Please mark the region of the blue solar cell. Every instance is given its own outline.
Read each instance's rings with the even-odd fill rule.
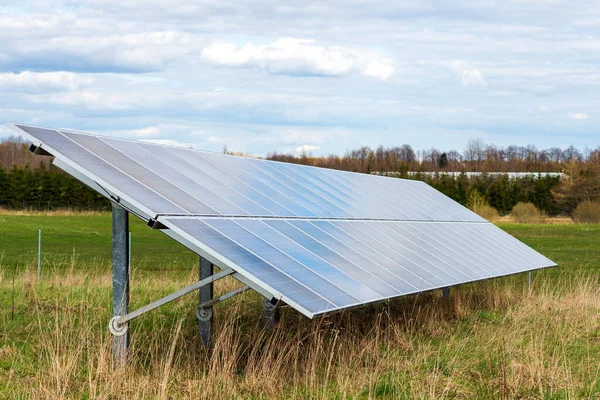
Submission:
[[[373,237],[360,230],[354,222],[334,221],[312,221],[314,225],[335,237],[349,242],[358,251],[366,257],[389,270],[406,282],[410,284],[413,288],[410,292],[426,290],[435,287],[448,286],[459,280],[446,272],[445,272],[434,263],[429,262],[426,255],[421,255],[406,247],[393,242],[385,237]]]
[[[291,278],[303,284],[317,293],[324,298],[338,306],[345,304],[354,304],[358,302],[357,298],[351,295],[331,282],[317,270],[306,266],[300,262],[289,256],[278,248],[276,243],[268,242],[245,229],[232,220],[226,219],[211,219],[206,221],[207,224],[222,234],[230,238],[237,243],[268,263],[276,267]]]
[[[250,214],[255,216],[268,215],[282,215],[295,216],[293,212],[259,191],[242,180],[220,169],[213,164],[205,161],[195,153],[187,150],[175,148],[166,149],[171,153],[171,157],[179,157],[194,166],[208,177],[203,179],[212,179],[220,184],[221,189],[218,188],[214,191],[218,193],[226,187],[229,192],[233,191],[237,193],[228,197],[239,201],[244,201],[243,208],[247,210]]]
[[[152,188],[166,198],[190,214],[197,214],[214,213],[215,211],[199,200],[189,195],[166,179],[155,173],[123,153],[112,147],[98,138],[92,136],[75,134],[67,132],[60,132],[65,136],[93,153],[100,158],[106,161],[107,165],[112,165],[147,187]],[[142,158],[143,153],[132,153],[131,155],[136,154],[136,158]]]
[[[381,298],[381,295],[359,281],[353,278],[345,272],[335,267],[316,254],[307,250],[307,249],[285,235],[261,221],[253,219],[239,219],[236,223],[279,250],[302,265],[307,269],[312,271],[319,275],[338,288],[354,297],[359,302],[367,302],[376,300]]]
[[[235,176],[238,180],[255,189],[269,198],[285,203],[285,207],[295,215],[305,217],[317,217],[316,213],[303,206],[296,196],[277,182],[272,180],[266,182],[260,179],[247,168],[241,161],[240,157],[221,157],[217,155],[206,153],[196,153],[199,158],[211,164],[232,176]]]
[[[333,309],[335,305],[266,261],[228,237],[220,233],[199,219],[176,219],[171,222],[217,253],[225,255],[227,259],[234,263],[237,269],[242,269],[253,277],[283,294],[289,299],[301,305],[311,312],[316,312],[326,309]]]
[[[313,254],[321,258],[337,269],[343,272],[357,281],[361,282],[377,293],[377,297],[399,295],[398,291],[381,279],[369,272],[369,265],[363,262],[363,267],[352,262],[310,235],[319,229],[315,227],[309,228],[308,231],[303,231],[286,221],[282,220],[269,220],[264,222],[300,245]]]

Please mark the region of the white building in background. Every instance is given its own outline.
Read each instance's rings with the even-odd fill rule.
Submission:
[[[463,172],[467,177],[479,176],[484,174],[491,175],[508,175],[509,179],[516,179],[520,178],[531,177],[535,179],[547,177],[557,177],[560,179],[564,179],[569,178],[567,174],[559,172]],[[443,175],[452,176],[460,176],[462,172],[431,172],[433,171],[423,172],[409,171],[408,176],[415,176],[419,174],[427,176]],[[388,176],[401,176],[401,172],[384,172],[383,174],[379,172],[374,172],[372,174]]]

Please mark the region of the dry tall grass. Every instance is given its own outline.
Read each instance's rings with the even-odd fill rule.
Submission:
[[[77,210],[69,208],[62,208],[50,210],[21,209],[16,210],[0,207],[0,215],[8,215],[23,216],[27,215],[38,216],[63,216],[74,215],[78,216],[95,215],[101,215],[107,213],[111,211],[83,210]]]
[[[194,310],[196,299],[192,295],[141,317],[132,324],[132,342],[129,366],[122,370],[112,370],[112,339],[107,328],[110,299],[110,275],[75,272],[53,276],[39,285],[32,270],[17,278],[20,325],[8,333],[5,328],[0,338],[0,365],[11,365],[8,369],[0,369],[0,395],[34,398],[131,398],[184,398],[209,399],[232,398],[494,398],[595,398],[600,392],[599,321],[600,296],[596,279],[585,275],[549,280],[541,272],[529,294],[522,276],[470,285],[454,289],[449,299],[440,298],[438,293],[426,294],[311,321],[290,309],[283,309],[281,322],[273,333],[262,330],[260,301],[257,295],[248,293],[216,307],[214,347],[209,353],[199,346]],[[180,287],[181,283],[166,277],[160,281],[149,279],[133,280],[132,301],[138,306]],[[235,288],[235,281],[221,281],[215,290],[221,292]],[[1,324],[8,327],[10,314],[3,312]],[[20,342],[10,341],[7,335],[20,335]],[[1,283],[4,290],[9,285],[5,275]]]
[[[489,205],[482,194],[481,195],[478,191],[474,191],[470,193],[467,203],[467,208],[479,215],[481,217],[489,221],[493,222],[498,220],[500,216],[497,210],[493,207]]]
[[[577,205],[577,206],[573,212],[573,220],[580,223],[600,223],[600,201],[594,201],[586,200]]]

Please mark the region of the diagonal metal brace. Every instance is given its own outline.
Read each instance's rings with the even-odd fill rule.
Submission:
[[[196,315],[199,320],[204,321],[209,320],[212,316],[212,312],[210,308],[213,305],[221,302],[244,292],[250,289],[248,286],[244,286],[224,294],[216,298],[210,300],[199,305],[197,310]]]
[[[155,309],[176,299],[192,292],[206,285],[214,282],[235,272],[229,268],[221,271],[180,290],[151,303],[123,316],[116,316],[111,319],[109,325],[109,329],[113,335],[119,336],[126,334],[128,327],[127,322],[145,313]]]

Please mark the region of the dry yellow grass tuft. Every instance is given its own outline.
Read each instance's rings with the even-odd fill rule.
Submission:
[[[586,200],[577,205],[577,206],[573,212],[573,221],[580,223],[600,223],[600,201],[594,201]]]
[[[28,210],[26,209],[12,210],[0,207],[0,215],[23,216],[69,216],[73,215],[78,216],[83,216],[102,215],[108,213],[108,211],[83,211],[70,209],[68,208],[43,211],[30,209]]]
[[[489,205],[482,194],[481,195],[478,191],[474,191],[470,193],[467,203],[467,206],[469,209],[488,221],[494,222],[500,219],[498,211],[493,207]]]
[[[537,224],[545,223],[547,219],[546,215],[539,211],[533,204],[529,203],[520,202],[515,205],[512,210],[510,215],[516,223]]]

